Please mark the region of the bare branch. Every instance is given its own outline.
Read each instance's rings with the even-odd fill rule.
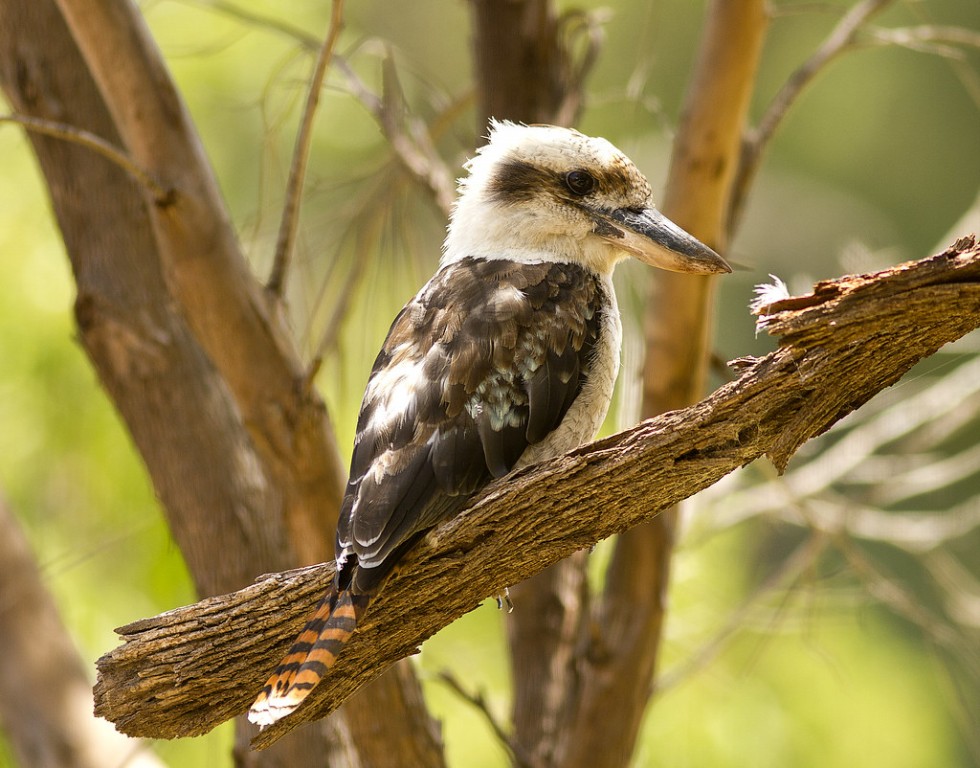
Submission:
[[[514,764],[519,768],[533,768],[533,763],[524,755],[520,745],[516,744],[506,729],[490,709],[488,704],[482,693],[470,693],[450,670],[443,670],[438,673],[437,679],[443,683],[459,697],[481,714],[498,740],[508,752]]]
[[[243,23],[260,29],[272,31],[293,39],[311,51],[316,50],[321,47],[321,41],[301,28],[290,24],[277,17],[266,15],[252,11],[225,0],[182,0],[191,5],[207,8],[235,19]]]
[[[871,17],[885,9],[894,0],[863,0],[849,10],[814,53],[792,74],[777,94],[756,127],[747,132],[743,144],[742,155],[732,190],[732,199],[730,211],[730,230],[734,233],[740,218],[748,192],[766,147],[785,116],[802,92],[829,63],[847,50],[855,46],[857,36]]]
[[[94,151],[119,167],[149,192],[158,205],[167,205],[171,203],[172,191],[164,187],[147,171],[134,162],[125,152],[104,139],[88,131],[70,125],[49,120],[22,115],[0,115],[0,123],[9,123],[22,125],[28,131],[68,141]]]
[[[285,192],[285,199],[272,270],[266,287],[269,292],[276,296],[281,296],[297,229],[303,188],[312,140],[314,119],[328,66],[331,61],[342,26],[343,0],[332,0],[332,10],[327,34],[320,48],[309,86],[308,95],[296,140],[290,172]]]
[[[396,156],[406,170],[432,194],[435,203],[445,216],[449,215],[454,197],[455,186],[452,173],[435,148],[428,128],[422,120],[409,114],[406,107],[393,58],[389,50],[382,61],[384,91],[383,98],[373,93],[346,62],[338,61],[338,68],[345,76],[352,93],[375,118]]]
[[[980,49],[980,32],[962,27],[935,25],[922,25],[913,27],[885,29],[877,28],[868,31],[867,44],[896,45],[923,52],[936,54],[955,59],[963,59],[963,53],[956,46],[971,47]]]
[[[966,237],[943,254],[876,273],[818,283],[813,293],[764,307],[769,331],[780,338],[780,348],[763,358],[743,363],[741,376],[695,406],[667,414],[492,484],[460,515],[435,529],[408,555],[325,680],[314,690],[304,708],[257,736],[255,746],[267,746],[298,725],[324,716],[395,661],[415,652],[421,642],[489,596],[597,541],[650,519],[664,509],[761,456],[768,455],[780,471],[802,444],[890,385],[919,360],[980,325],[980,245]],[[245,709],[333,576],[332,563],[271,576],[248,588],[121,628],[125,643],[99,660],[100,680],[96,687],[97,712],[128,734],[164,737],[200,734]]]

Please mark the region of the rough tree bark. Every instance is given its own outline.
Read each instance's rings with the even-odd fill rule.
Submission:
[[[980,246],[971,236],[935,257],[879,272],[819,283],[812,294],[781,300],[760,309],[760,325],[779,339],[779,348],[763,358],[735,361],[741,376],[695,406],[661,415],[631,429],[494,483],[459,516],[435,529],[406,559],[404,566],[389,583],[327,677],[297,712],[261,733],[254,744],[267,747],[299,724],[325,715],[396,660],[415,652],[422,641],[490,595],[610,535],[631,528],[760,456],[768,456],[781,472],[799,447],[896,381],[919,360],[980,325]],[[171,737],[203,733],[247,707],[268,666],[283,652],[333,573],[332,563],[269,577],[241,591],[147,619],[121,629],[125,644],[100,659],[96,710],[129,734]]]

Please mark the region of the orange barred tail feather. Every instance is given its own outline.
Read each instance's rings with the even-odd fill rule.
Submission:
[[[296,709],[333,666],[344,644],[353,633],[369,601],[368,595],[355,595],[348,589],[338,594],[332,591],[325,596],[287,654],[280,663],[249,710],[248,718],[252,723],[265,727],[283,718]]]

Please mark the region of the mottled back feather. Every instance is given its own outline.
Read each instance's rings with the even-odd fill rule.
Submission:
[[[350,476],[337,534],[338,587],[370,594],[395,564],[393,554],[420,534],[455,513],[478,488],[511,470],[529,445],[540,441],[558,426],[588,376],[605,296],[599,277],[582,266],[558,263],[519,263],[514,261],[466,258],[446,265],[396,317],[370,376],[359,417]]]

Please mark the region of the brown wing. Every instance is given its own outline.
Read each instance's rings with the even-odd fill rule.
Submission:
[[[397,316],[372,371],[359,416],[349,481],[338,526],[337,547],[339,587],[353,583],[356,592],[371,592],[415,537],[456,512],[477,489],[510,470],[528,446],[539,441],[558,426],[588,376],[604,298],[598,277],[580,266],[551,263],[532,264],[468,258],[444,267]]]

